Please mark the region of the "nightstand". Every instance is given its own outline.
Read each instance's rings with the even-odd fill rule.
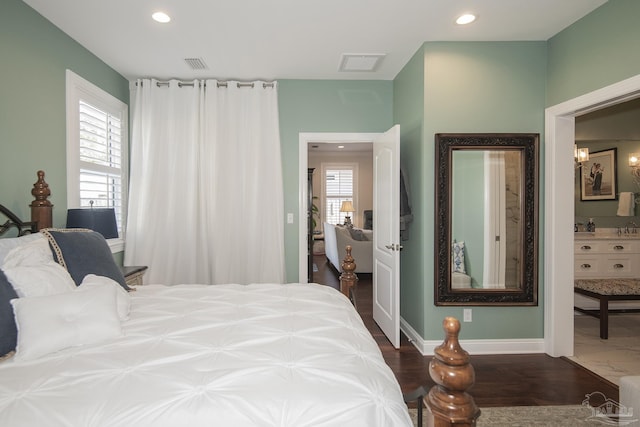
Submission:
[[[126,284],[131,287],[143,285],[143,277],[148,267],[146,266],[121,266],[120,268],[125,278]]]

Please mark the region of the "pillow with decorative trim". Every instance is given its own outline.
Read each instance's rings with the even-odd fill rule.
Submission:
[[[4,273],[0,269],[0,359],[15,350],[17,337],[17,330],[14,315],[13,308],[10,302],[13,299],[18,298],[17,294]]]
[[[15,360],[30,360],[73,346],[94,344],[123,335],[116,307],[116,289],[109,286],[100,286],[90,289],[47,296],[11,299],[18,331]]]
[[[464,241],[460,242],[454,242],[452,245],[452,272],[456,272],[466,274],[465,263],[465,242]]]
[[[116,264],[107,242],[101,234],[90,230],[82,229],[45,229],[40,231],[48,238],[53,254],[54,259],[68,271],[78,287],[86,275],[91,274],[108,277],[115,281],[126,290],[130,290],[120,269]]]

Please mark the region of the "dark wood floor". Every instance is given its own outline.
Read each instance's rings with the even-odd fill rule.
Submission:
[[[581,404],[586,394],[598,391],[603,393],[610,399],[619,400],[618,387],[585,369],[563,358],[554,358],[544,354],[525,354],[521,355],[471,355],[471,362],[474,367],[476,376],[475,384],[469,391],[479,407],[513,406],[572,405]],[[357,293],[357,308],[365,324],[380,347],[384,358],[395,374],[403,392],[407,393],[422,385],[428,388],[434,385],[428,374],[428,364],[433,356],[422,356],[403,334],[399,351],[393,347],[373,320],[372,311],[372,275],[360,274]],[[337,272],[327,265],[325,256],[316,255],[313,259],[319,270],[314,273],[314,282],[338,288]]]

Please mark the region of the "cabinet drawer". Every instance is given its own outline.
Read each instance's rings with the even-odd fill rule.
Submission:
[[[605,268],[604,263],[606,261],[603,257],[593,256],[576,256],[574,263],[574,278],[591,278],[596,277],[601,275]]]
[[[625,256],[621,257],[608,257],[605,261],[604,266],[607,277],[628,277],[632,276],[633,270],[632,260],[631,256]]]
[[[603,241],[574,241],[574,252],[576,255],[580,254],[603,253],[607,250],[607,242]]]
[[[607,241],[606,244],[606,252],[615,254],[622,253],[636,253],[640,252],[638,242],[636,241]]]

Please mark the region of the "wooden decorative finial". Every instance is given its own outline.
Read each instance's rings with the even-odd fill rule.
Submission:
[[[340,291],[349,298],[353,301],[352,296],[352,291],[354,290],[357,283],[358,279],[355,273],[356,265],[351,253],[352,249],[352,246],[348,245],[346,247],[346,255],[341,265],[342,269],[342,273],[340,276]]]
[[[33,184],[33,188],[31,193],[35,198],[30,205],[31,209],[31,219],[33,222],[37,222],[37,229],[39,230],[44,228],[48,228],[52,226],[52,210],[53,206],[48,199],[51,193],[49,186],[44,179],[45,173],[40,169],[37,173],[38,178],[37,182]]]
[[[43,206],[52,206],[49,200],[47,200],[51,193],[49,186],[44,179],[45,173],[41,169],[37,173],[38,178],[37,182],[33,184],[33,188],[30,193],[35,197],[35,200],[31,203],[30,207]]]
[[[446,317],[443,322],[443,328],[446,334],[445,341],[434,350],[434,356],[429,367],[429,372],[432,379],[437,385],[432,388],[423,400],[429,411],[429,415],[432,419],[434,427],[454,426],[458,427],[475,426],[480,413],[471,395],[466,392],[475,382],[475,373],[468,353],[461,348],[458,339],[460,324],[456,318]]]

